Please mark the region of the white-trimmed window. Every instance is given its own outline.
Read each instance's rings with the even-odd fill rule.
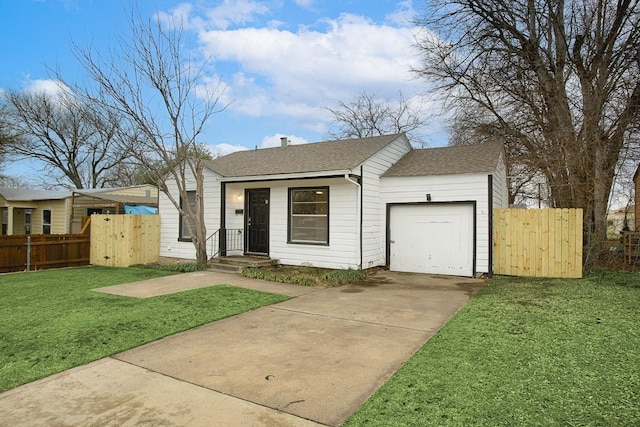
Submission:
[[[191,241],[192,236],[189,228],[187,225],[187,221],[190,221],[191,225],[191,230],[195,233],[195,224],[185,215],[180,215],[179,232],[179,240]],[[187,201],[192,211],[195,212],[196,208],[196,191],[187,191]],[[184,205],[185,201],[181,197],[180,204],[182,208]]]
[[[314,187],[310,188],[289,188],[289,206],[288,239],[289,243],[316,244],[329,245],[329,187]]]

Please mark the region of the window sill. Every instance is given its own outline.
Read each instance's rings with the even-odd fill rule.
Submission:
[[[287,241],[287,244],[300,245],[319,246],[329,246],[329,243],[327,242],[316,242],[298,241]]]

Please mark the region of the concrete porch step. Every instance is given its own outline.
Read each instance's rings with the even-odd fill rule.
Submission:
[[[274,266],[278,264],[278,260],[264,257],[248,256],[228,256],[226,257],[218,257],[214,258],[209,261],[210,269],[216,271],[240,273],[244,268],[253,267],[261,267]]]

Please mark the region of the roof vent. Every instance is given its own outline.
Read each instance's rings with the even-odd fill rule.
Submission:
[[[288,138],[285,136],[280,138],[281,142],[281,147],[287,147],[289,143]]]

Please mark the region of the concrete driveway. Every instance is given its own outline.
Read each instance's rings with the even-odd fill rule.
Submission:
[[[484,285],[483,281],[474,279],[385,272],[380,272],[370,280],[358,284],[329,289],[308,288],[242,279],[235,275],[208,272],[203,276],[173,276],[172,287],[178,279],[187,287],[194,287],[193,282],[234,284],[295,295],[294,299],[222,320],[179,334],[13,389],[0,395],[0,420],[8,425],[132,425],[339,426]],[[143,281],[117,290],[123,294],[144,288]],[[148,280],[147,287],[161,293],[163,286]]]

